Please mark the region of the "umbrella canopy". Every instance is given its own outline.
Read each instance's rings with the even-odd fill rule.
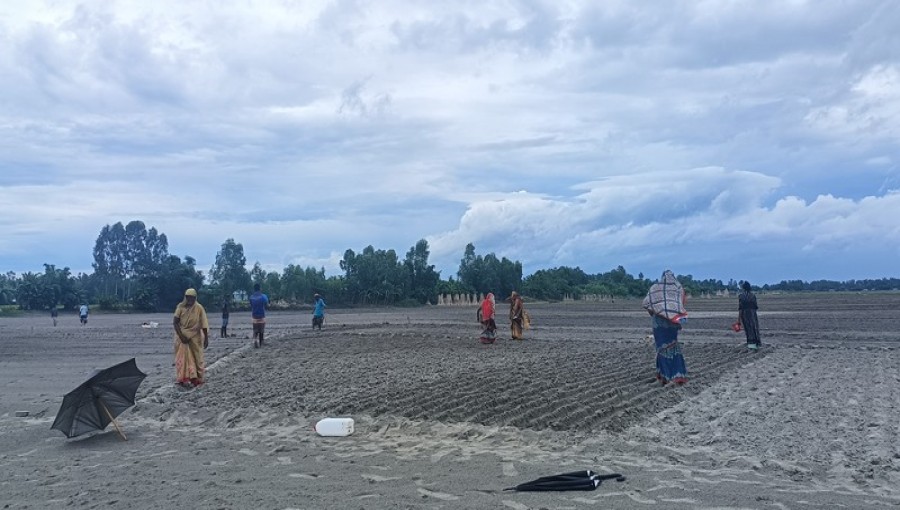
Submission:
[[[595,490],[605,479],[615,479],[622,482],[626,479],[620,474],[616,473],[603,475],[599,475],[590,470],[578,471],[543,477],[505,489],[503,490],[526,491],[573,491],[575,490],[584,491]]]
[[[69,438],[84,434],[96,430],[102,430],[120,414],[135,403],[134,398],[138,387],[146,375],[137,368],[135,358],[97,372],[71,392],[65,395],[59,411],[51,428],[59,430]]]

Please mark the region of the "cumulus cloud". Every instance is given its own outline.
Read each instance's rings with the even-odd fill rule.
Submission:
[[[755,243],[777,243],[785,251],[778,256],[794,263],[808,257],[810,251],[841,252],[852,246],[876,251],[887,246],[887,253],[900,253],[900,228],[893,218],[900,210],[900,192],[854,200],[823,195],[810,202],[794,196],[772,199],[780,189],[781,180],[764,174],[715,168],[702,168],[674,173],[654,173],[620,176],[575,186],[584,192],[571,198],[552,198],[520,193],[471,204],[456,229],[430,238],[438,257],[465,241],[473,242],[479,253],[492,252],[522,261],[532,268],[566,265],[601,271],[633,261],[643,266],[660,267],[679,263],[702,271],[709,257],[727,261],[740,259],[740,250]],[[698,260],[684,254],[699,246],[717,250]]]

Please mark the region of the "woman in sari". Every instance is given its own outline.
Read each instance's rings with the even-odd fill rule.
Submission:
[[[518,294],[517,292],[513,291],[510,296],[510,309],[509,314],[511,333],[511,338],[514,340],[522,340],[524,331],[526,314],[522,298]]]
[[[205,367],[203,350],[208,347],[209,327],[207,315],[203,306],[197,302],[197,293],[195,289],[190,288],[185,291],[184,300],[177,305],[174,315],[173,322],[175,333],[174,343],[175,351],[176,383],[184,387],[197,386],[203,385]]]
[[[652,318],[653,333],[656,350],[656,378],[664,385],[670,382],[680,385],[686,383],[688,374],[680,345],[678,341],[678,334],[687,315],[684,305],[685,296],[683,288],[670,270],[666,270],[658,281],[652,285],[642,304],[643,308],[648,311]]]
[[[751,291],[751,286],[749,282],[744,281],[742,284],[742,290],[738,297],[739,303],[739,321],[746,333],[747,345],[751,351],[756,351],[760,346],[759,326],[757,312],[758,308],[756,295]]]
[[[483,329],[480,338],[481,344],[493,344],[496,338],[495,305],[495,298],[493,293],[488,293],[480,305],[478,317]]]

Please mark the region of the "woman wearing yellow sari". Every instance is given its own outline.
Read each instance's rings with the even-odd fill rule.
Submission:
[[[208,347],[209,327],[207,315],[203,306],[197,302],[197,291],[190,287],[185,293],[183,301],[176,306],[173,322],[175,333],[174,343],[175,351],[176,383],[186,387],[203,385],[205,367],[203,350]]]
[[[514,340],[523,340],[524,329],[527,327],[527,314],[524,308],[524,304],[522,299],[517,292],[513,291],[508,299],[510,303],[509,319],[510,319],[511,338]]]

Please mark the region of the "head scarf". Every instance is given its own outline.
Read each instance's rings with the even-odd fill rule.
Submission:
[[[481,305],[482,307],[482,320],[486,321],[494,318],[494,310],[495,298],[493,293],[488,293]]]
[[[188,303],[187,297],[190,296],[194,297],[196,302],[197,295],[197,291],[193,288],[190,288],[185,291],[183,301],[179,304],[186,307],[189,306]]]
[[[665,270],[660,279],[652,285],[642,304],[643,308],[651,312],[655,315],[665,318],[673,322],[677,322],[688,315],[684,306],[684,291],[682,286],[675,277],[674,273],[670,270]]]

